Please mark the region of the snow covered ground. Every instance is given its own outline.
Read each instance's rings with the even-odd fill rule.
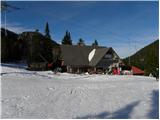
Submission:
[[[19,67],[15,65],[7,64],[2,64],[1,78],[2,96],[1,100],[2,104],[2,118],[38,118],[81,118],[79,119],[87,118],[103,118],[108,119],[117,118],[121,119],[128,118],[132,118],[136,119],[141,118],[159,118],[159,88],[158,83],[154,78],[150,77],[134,76],[120,76],[98,75],[79,75],[64,73],[53,74],[51,71],[40,72],[32,71],[26,71],[24,66]]]

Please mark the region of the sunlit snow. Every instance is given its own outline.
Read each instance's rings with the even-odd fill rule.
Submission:
[[[2,118],[67,118],[103,118],[107,119],[108,118],[112,119],[113,118],[132,118],[136,119],[141,118],[158,118],[159,111],[158,110],[158,97],[159,91],[158,82],[153,77],[135,76],[127,75],[129,76],[125,76],[97,75],[99,74],[91,75],[80,75],[65,73],[59,73],[55,74],[51,71],[40,72],[32,71],[26,71],[22,65],[21,67],[9,64],[2,64],[1,80],[2,86],[2,96],[1,100],[2,104]]]

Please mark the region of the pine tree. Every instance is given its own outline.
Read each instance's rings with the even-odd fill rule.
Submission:
[[[66,33],[63,39],[62,40],[62,44],[65,44],[72,45],[72,42],[70,32],[66,31]]]
[[[51,39],[49,28],[49,25],[47,21],[45,31],[45,37],[49,39]]]
[[[36,29],[35,32],[39,32],[39,29]]]
[[[77,44],[78,45],[85,45],[84,40],[81,38],[80,38]]]
[[[98,41],[95,39],[94,44],[93,42],[92,46],[98,46]]]

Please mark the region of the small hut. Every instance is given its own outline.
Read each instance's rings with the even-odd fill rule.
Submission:
[[[144,71],[137,67],[133,66],[132,66],[131,70],[132,70],[133,75],[144,75]]]

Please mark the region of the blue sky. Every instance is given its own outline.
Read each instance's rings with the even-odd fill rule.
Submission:
[[[84,39],[86,44],[89,45],[97,38],[99,45],[109,47],[113,47],[120,57],[126,57],[134,53],[141,48],[157,39],[159,35],[158,34],[158,21],[159,23],[158,17],[159,13],[158,12],[158,2],[152,1],[140,1],[142,2],[136,1],[132,2],[126,1],[110,1],[96,2],[98,1],[84,2],[77,2],[47,1],[49,2],[43,1],[39,2],[31,1],[26,2],[26,1],[17,2],[11,1],[7,4],[21,8],[18,10],[12,10],[6,13],[7,17],[7,28],[14,31],[18,33],[25,31],[33,31],[38,28],[40,32],[44,33],[45,25],[48,21],[52,38],[52,39],[59,43],[60,43],[67,29],[70,33],[71,31],[71,36],[74,44],[76,44],[79,38]],[[4,16],[2,12],[2,26],[4,26]]]

